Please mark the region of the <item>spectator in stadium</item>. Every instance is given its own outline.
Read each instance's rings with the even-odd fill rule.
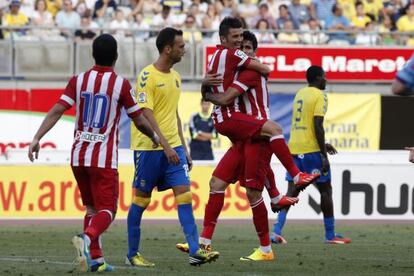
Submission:
[[[61,0],[46,0],[48,10],[52,15],[55,19],[56,14],[62,9],[63,1]]]
[[[159,28],[171,27],[175,24],[174,15],[171,14],[171,7],[169,6],[164,5],[163,7],[162,5],[162,9],[161,13],[154,16],[152,23],[153,26]]]
[[[348,20],[352,20],[352,19],[356,14],[355,6],[356,2],[361,1],[362,0],[337,0],[336,3],[340,6],[341,6],[343,10],[343,14]]]
[[[356,15],[352,18],[351,23],[353,27],[359,30],[364,30],[366,27],[367,23],[371,22],[372,21],[370,17],[366,15],[365,11],[364,10],[364,6],[362,2],[358,1],[355,5]]]
[[[160,3],[162,5],[169,6],[171,9],[171,13],[174,14],[180,14],[183,12],[184,8],[184,1],[182,0],[161,0]]]
[[[26,26],[29,22],[29,21],[28,17],[21,12],[20,11],[20,6],[21,2],[18,0],[12,0],[10,3],[9,8],[9,12],[4,15],[3,22],[2,22],[4,27],[22,27]],[[13,35],[13,38],[17,38],[26,34],[26,31],[23,29],[14,29],[12,30],[4,29],[4,38],[10,38],[11,35]]]
[[[321,27],[316,19],[311,18],[308,22],[308,26],[301,28],[304,32],[300,35],[300,39],[303,43],[308,44],[324,44],[329,40],[329,36],[323,32],[321,32]]]
[[[361,45],[368,46],[377,45],[379,41],[379,37],[375,29],[375,25],[374,22],[370,21],[366,23],[365,29],[361,31],[363,32],[358,32],[355,39],[355,44],[357,45]]]
[[[128,21],[125,18],[124,12],[119,9],[115,11],[115,19],[114,19],[110,22],[109,27],[111,29],[111,33],[117,40],[121,40],[128,36],[131,36],[131,33],[129,29],[130,26]]]
[[[330,38],[329,44],[333,44],[348,45],[350,44],[350,38],[347,32],[351,30],[349,21],[343,14],[342,8],[338,5],[335,4],[332,8],[333,15],[329,17],[326,21],[326,29],[332,33],[329,34]]]
[[[117,9],[117,5],[115,1],[116,0],[97,0],[95,3],[94,8],[93,19],[97,22],[99,26],[103,27],[111,21],[114,16],[114,14]]]
[[[224,18],[228,16],[232,16],[232,13],[235,11],[237,11],[237,4],[236,0],[220,0],[220,3],[221,1],[223,7],[222,8],[220,15],[221,15],[221,18]]]
[[[220,21],[220,14],[218,13],[216,8],[220,6],[219,5],[217,6],[213,4],[209,4],[208,7],[206,15],[210,20],[211,22],[211,30],[217,30],[219,29]]]
[[[387,16],[391,17],[391,18],[394,24],[395,23],[401,15],[401,12],[399,11],[403,10],[404,6],[404,4],[402,0],[390,0],[388,1],[383,3],[384,7],[383,11],[384,15],[384,19],[386,15]]]
[[[195,24],[196,27],[201,26],[203,15],[204,17],[204,13],[201,12],[198,4],[193,3],[193,4],[190,5],[187,12],[187,15],[192,15],[196,19]],[[185,19],[188,17],[184,14],[182,15],[186,17],[185,18],[183,22],[184,25],[185,23]]]
[[[267,21],[271,29],[277,29],[276,21],[274,17],[270,14],[268,4],[265,2],[261,2],[259,5],[259,12],[257,16],[253,18],[252,23],[251,21],[252,26],[256,26],[259,20],[263,19]]]
[[[210,115],[210,102],[205,101],[201,100],[201,112],[194,113],[190,118],[189,127],[191,137],[190,148],[190,152],[192,160],[214,160],[214,157],[212,149],[212,144],[211,140],[217,137],[217,133],[214,127],[213,121]]]
[[[256,26],[254,27],[259,31],[254,33],[257,39],[258,43],[268,43],[268,44],[277,42],[276,41],[276,39],[273,33],[268,31],[271,29],[267,20],[262,19],[258,21]]]
[[[300,41],[299,36],[298,34],[294,32],[294,26],[292,21],[291,20],[288,20],[284,23],[283,27],[280,31],[277,38],[280,43],[295,44],[299,43]]]
[[[31,21],[34,27],[49,27],[53,28],[55,24],[55,23],[51,14],[47,9],[47,4],[45,0],[36,0],[35,5],[35,10],[32,17]],[[55,31],[50,29],[51,30],[43,29],[33,29],[32,32],[33,35],[39,37],[45,38],[48,36],[55,34]]]
[[[253,0],[242,0],[240,4],[238,6],[238,12],[242,18],[243,17],[245,19],[249,26],[253,26],[251,24],[253,19],[256,15],[258,11],[258,9],[257,5],[253,4],[252,1]]]
[[[286,5],[280,5],[279,8],[279,18],[276,19],[276,21],[277,29],[281,29],[280,30],[284,29],[284,26],[285,22],[290,21],[292,21],[294,30],[295,29],[298,29],[299,26],[294,22],[290,14],[289,13],[288,6]]]
[[[94,9],[95,0],[78,0],[74,8],[75,11],[82,17],[87,13],[88,13],[87,15],[92,13],[93,7]]]
[[[414,4],[411,4],[407,6],[405,10],[405,15],[401,16],[396,23],[397,29],[398,31],[403,32],[410,32],[414,31]]]
[[[383,1],[381,0],[363,0],[365,13],[369,16],[370,16],[373,21],[377,22],[382,18],[383,12]]]
[[[289,5],[291,4],[291,0],[262,0],[257,2],[259,2],[259,6],[261,3],[265,3],[267,4],[269,8],[269,12],[274,19],[275,17],[275,19],[279,17],[279,6],[282,5]]]
[[[332,16],[332,9],[336,2],[336,0],[312,0],[310,7],[310,11],[311,17],[312,17],[319,20],[320,24],[325,28],[326,21]]]
[[[136,28],[143,29],[143,30],[134,30],[133,33],[134,38],[139,41],[144,41],[148,39],[150,35],[150,33],[144,30],[148,30],[150,27],[145,21],[143,16],[140,12],[135,15],[135,19],[133,23],[132,24],[132,28]]]
[[[188,6],[192,6],[190,5],[195,4],[199,6],[199,9],[200,13],[204,14],[208,13],[207,12],[208,7],[211,2],[210,0],[192,0],[191,2],[189,1],[185,1],[184,3],[186,7]]]
[[[74,31],[80,27],[80,22],[81,20],[79,14],[74,11],[73,8],[72,1],[70,0],[64,0],[63,3],[63,10],[59,11],[56,16],[56,24],[60,29],[61,35],[65,37],[69,37],[76,32]]]
[[[309,9],[308,7],[302,4],[300,0],[292,0],[292,3],[288,6],[289,13],[296,26],[299,28],[303,25],[307,25],[310,18],[310,14]]]
[[[393,32],[395,31],[395,26],[390,16],[384,14],[384,18],[381,25],[379,26],[378,30],[380,34],[381,40],[381,44],[384,45],[395,45],[396,41],[396,36]]]
[[[78,42],[82,40],[91,40],[95,38],[97,34],[95,29],[94,31],[93,28],[99,28],[99,27],[96,23],[92,21],[92,19],[90,15],[85,14],[81,19],[81,25],[79,29],[75,31],[75,41]]]
[[[183,37],[184,41],[189,43],[192,44],[196,43],[201,42],[202,38],[202,34],[196,27],[196,19],[192,14],[188,14],[184,23],[183,29]]]

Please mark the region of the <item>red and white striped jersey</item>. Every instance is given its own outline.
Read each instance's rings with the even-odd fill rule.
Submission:
[[[232,49],[225,47],[221,45],[216,45],[217,48],[210,61],[208,67],[208,73],[219,73],[223,78],[223,84],[219,86],[212,87],[213,93],[224,93],[228,87],[232,84],[235,77],[239,68],[243,67],[247,67],[251,60],[245,53],[237,49]],[[214,106],[212,113],[212,117],[215,123],[220,123],[224,120],[231,116],[231,113],[239,111],[238,104],[238,98],[231,105],[223,106]]]
[[[269,95],[267,86],[267,82],[266,78],[262,76],[259,72],[252,70],[246,69],[242,69],[239,73],[236,80],[234,80],[231,86],[236,89],[242,94],[238,100],[240,112],[253,116],[259,119],[270,119],[269,104]]]
[[[117,169],[118,161],[118,130],[121,108],[124,107],[129,117],[134,118],[140,114],[139,108],[135,100],[134,93],[129,82],[115,73],[111,67],[94,66],[91,70],[72,77],[58,102],[68,109],[76,104],[76,121],[74,135],[74,141],[71,153],[71,166],[77,166],[107,168]]]

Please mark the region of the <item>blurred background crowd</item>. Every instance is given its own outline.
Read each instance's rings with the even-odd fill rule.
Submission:
[[[238,17],[247,29],[255,30],[260,43],[318,44],[355,45],[414,45],[414,37],[409,33],[414,31],[414,0],[261,0],[119,0],[0,0],[1,29],[0,38],[5,39],[12,37],[16,39],[64,39],[75,36],[77,40],[94,38],[102,29],[113,34],[119,39],[133,39],[146,40],[156,35],[156,30],[170,25],[185,30],[184,36],[187,42],[193,43],[205,41],[218,42],[218,29],[221,19],[227,16]]]

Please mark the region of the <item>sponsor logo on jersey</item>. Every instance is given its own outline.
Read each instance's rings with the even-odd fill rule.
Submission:
[[[243,51],[237,50],[235,52],[235,56],[236,56],[242,59],[246,59],[247,57],[247,56]]]
[[[135,104],[137,103],[136,95],[136,91],[133,89],[131,89],[130,92],[132,98]]]
[[[105,142],[107,136],[103,134],[98,134],[82,131],[76,131],[75,136],[75,140],[78,141],[83,141],[93,143],[98,143]]]

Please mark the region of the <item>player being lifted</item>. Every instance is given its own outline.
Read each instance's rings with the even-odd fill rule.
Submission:
[[[245,150],[242,141],[247,140],[259,133],[265,119],[258,120],[256,117],[263,116],[267,119],[268,115],[267,107],[268,102],[260,102],[265,106],[260,110],[254,110],[256,116],[250,116],[240,113],[241,105],[237,98],[235,105],[228,105],[241,93],[235,89],[236,93],[232,94],[226,106],[222,107],[216,107],[215,113],[217,129],[231,139],[234,144],[224,156],[215,170],[210,184],[211,190],[208,204],[206,208],[203,233],[200,239],[200,243],[210,249],[211,240],[216,222],[223,205],[224,199],[224,192],[227,187],[233,180],[234,165],[243,154]],[[267,211],[262,199],[260,185],[263,189],[263,184],[265,171],[258,175],[257,171],[251,170],[251,179],[249,176],[249,168],[256,168],[258,163],[251,166],[246,165],[245,178],[240,182],[246,182],[247,190],[247,195],[252,207],[254,221],[261,243],[261,250],[255,251],[252,255],[242,258],[244,260],[256,260],[273,259],[273,255],[271,251],[267,219]],[[224,45],[229,45],[233,48],[217,47],[223,49],[226,54],[231,50],[238,53],[237,55],[248,59],[247,55],[237,50],[241,42],[242,29],[240,24],[237,20],[230,18],[223,20],[220,30],[222,35],[226,35],[222,39]],[[262,150],[266,148],[261,146],[255,149],[250,146],[250,155],[248,160],[254,162],[252,156],[261,156],[255,161],[266,160],[264,152]],[[234,77],[229,76],[222,79],[218,79],[215,84],[220,89],[224,90],[225,87],[221,87],[229,78],[234,81]],[[210,65],[212,69],[215,63],[214,58],[217,57],[223,61],[223,53],[216,52]],[[227,96],[228,90],[224,93],[210,94],[214,97],[222,98]],[[222,125],[227,120],[232,120],[233,128],[230,132],[226,132],[226,128],[231,128],[230,124]],[[260,74],[256,73],[258,76],[258,82],[258,86],[262,86],[262,79]],[[252,105],[257,106],[253,99],[258,95],[251,95]],[[269,151],[267,162],[268,166],[272,152]],[[179,249],[185,249],[182,244],[178,244]],[[267,97],[267,88],[262,91]],[[239,134],[235,128],[241,128]],[[212,76],[212,78],[218,78],[217,74]],[[313,180],[316,176],[312,176],[309,181]],[[287,204],[289,205],[295,203],[296,200]],[[214,98],[212,103],[221,104],[218,102],[214,102]],[[231,81],[227,86],[233,85]],[[240,38],[236,35],[239,31]],[[262,170],[266,166],[260,166]],[[227,33],[224,32],[227,26]],[[260,253],[265,251],[265,255]],[[250,41],[250,47],[253,47]],[[265,86],[266,81],[263,79]],[[244,158],[242,157],[244,165]],[[247,86],[243,85],[247,89]]]
[[[294,155],[295,162],[300,169],[306,172],[317,172],[322,174],[315,184],[319,191],[321,196],[321,209],[324,217],[325,233],[325,242],[331,244],[343,244],[350,243],[351,239],[342,237],[334,232],[334,212],[332,196],[331,175],[330,167],[327,154],[336,154],[337,152],[333,146],[325,143],[325,134],[323,126],[324,117],[326,113],[328,104],[326,95],[322,91],[326,86],[326,79],[324,70],[319,66],[310,66],[305,74],[309,86],[298,91],[294,99],[290,139],[289,144],[291,151]],[[279,213],[277,221],[274,226],[272,237],[272,242],[279,243],[286,243],[286,240],[281,236],[282,230],[286,220],[286,217],[289,207]],[[292,176],[287,173],[286,180],[289,182],[287,195],[292,196],[298,196],[300,191],[294,185]]]
[[[29,158],[32,162],[38,156],[40,139],[56,124],[65,111],[76,105],[76,121],[73,144],[71,154],[71,167],[77,182],[86,211],[84,219],[83,233],[74,237],[72,241],[77,251],[77,261],[80,265],[81,270],[95,272],[112,271],[113,267],[105,262],[100,244],[101,234],[108,228],[115,217],[117,207],[119,183],[117,166],[118,154],[118,130],[121,108],[124,107],[137,128],[148,137],[152,144],[158,145],[158,138],[139,109],[131,92],[133,91],[128,81],[117,75],[113,70],[118,55],[116,41],[110,34],[102,34],[93,41],[93,56],[96,64],[92,69],[71,78],[65,90],[59,100],[49,112],[36,133],[29,148]]]
[[[171,68],[180,61],[185,52],[185,45],[182,31],[171,28],[165,28],[157,35],[156,44],[160,55],[156,62],[144,68],[138,76],[137,85],[137,98],[144,115],[159,137],[161,146],[153,148],[151,141],[133,129],[131,133],[131,147],[134,151],[135,175],[133,186],[135,190],[135,195],[128,213],[128,250],[126,263],[135,266],[154,266],[154,264],[144,259],[139,252],[141,218],[143,213],[150,202],[152,190],[156,187],[159,192],[172,188],[177,205],[179,220],[189,246],[189,261],[191,265],[197,265],[212,261],[218,258],[219,252],[209,252],[199,247],[198,241],[199,237],[192,210],[192,195],[190,191],[189,171],[193,165],[183,137],[181,122],[178,113],[178,103],[181,92],[181,78],[178,72]]]

